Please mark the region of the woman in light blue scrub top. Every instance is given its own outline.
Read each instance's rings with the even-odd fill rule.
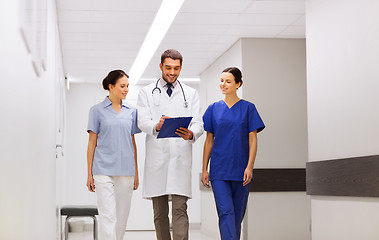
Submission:
[[[203,116],[204,128],[207,134],[204,146],[203,159],[202,183],[205,187],[210,188],[209,181],[211,182],[219,218],[219,229],[222,240],[240,240],[241,225],[245,212],[249,194],[249,184],[253,178],[253,168],[256,156],[257,148],[257,133],[263,130],[265,126],[254,104],[239,98],[237,95],[237,90],[242,84],[242,73],[237,67],[230,67],[223,70],[221,75],[220,86],[221,91],[225,96],[224,100],[211,104],[207,109]],[[208,174],[208,166],[210,160],[210,171]]]
[[[97,203],[99,214],[99,240],[122,240],[124,236],[131,203],[132,192],[137,189],[139,184],[138,173],[136,144],[134,134],[141,132],[137,125],[137,110],[122,101],[126,96],[129,90],[129,83],[128,76],[123,70],[115,70],[110,72],[103,81],[103,88],[109,91],[109,96],[102,102],[93,106],[90,111],[87,131],[89,135],[87,154],[88,173],[87,184],[88,190],[92,192],[96,189]]]

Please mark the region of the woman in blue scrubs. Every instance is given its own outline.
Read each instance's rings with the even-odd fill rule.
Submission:
[[[141,132],[137,126],[137,110],[131,106],[123,102],[129,90],[129,85],[128,76],[123,70],[115,70],[110,72],[103,81],[103,88],[109,91],[109,95],[100,103],[93,106],[90,110],[87,132],[89,133],[89,137],[87,155],[88,171],[87,186],[89,191],[94,192],[96,188],[97,204],[99,215],[99,240],[122,240],[124,236],[131,203],[132,192],[138,188],[139,182],[138,177],[137,154],[136,144],[134,134]]]
[[[204,186],[209,188],[209,180],[211,183],[219,218],[219,227],[222,240],[240,240],[241,225],[245,212],[249,194],[249,184],[253,177],[253,168],[256,156],[257,148],[257,133],[263,130],[265,126],[254,104],[245,100],[241,99],[237,96],[237,90],[242,84],[242,73],[237,67],[230,67],[222,71],[220,85],[221,92],[225,95],[225,99],[214,103],[209,106],[203,116],[204,126],[207,134],[204,146],[203,159],[202,182]],[[208,166],[210,160],[210,171],[208,174]]]

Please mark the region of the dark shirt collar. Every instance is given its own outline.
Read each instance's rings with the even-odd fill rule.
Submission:
[[[160,78],[160,83],[162,86],[167,88],[167,82],[162,78]],[[177,80],[173,83],[172,84],[172,88],[175,88],[178,83],[177,84]]]

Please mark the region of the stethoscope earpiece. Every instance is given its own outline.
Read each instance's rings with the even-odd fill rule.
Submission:
[[[155,86],[152,91],[153,98],[154,100],[154,104],[159,106],[159,103],[157,104],[156,103],[154,96],[155,91],[158,90],[158,91],[160,95],[162,91],[161,90],[158,86],[158,84],[160,80],[161,79],[158,79]],[[178,81],[180,80],[176,80],[179,84],[182,91],[183,96],[184,100],[184,105],[183,103],[184,108],[188,108],[189,105],[187,101],[186,100],[185,94],[182,86],[180,82]]]

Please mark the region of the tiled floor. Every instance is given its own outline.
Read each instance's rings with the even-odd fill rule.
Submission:
[[[127,231],[124,236],[124,240],[154,240],[156,239],[154,231]],[[93,238],[93,233],[89,231],[84,231],[86,232],[82,232],[76,233],[78,232],[69,233],[69,235],[68,239],[71,240],[92,240]],[[194,240],[216,240],[203,234],[201,234],[200,230],[196,229],[197,230],[190,230],[189,239]]]

